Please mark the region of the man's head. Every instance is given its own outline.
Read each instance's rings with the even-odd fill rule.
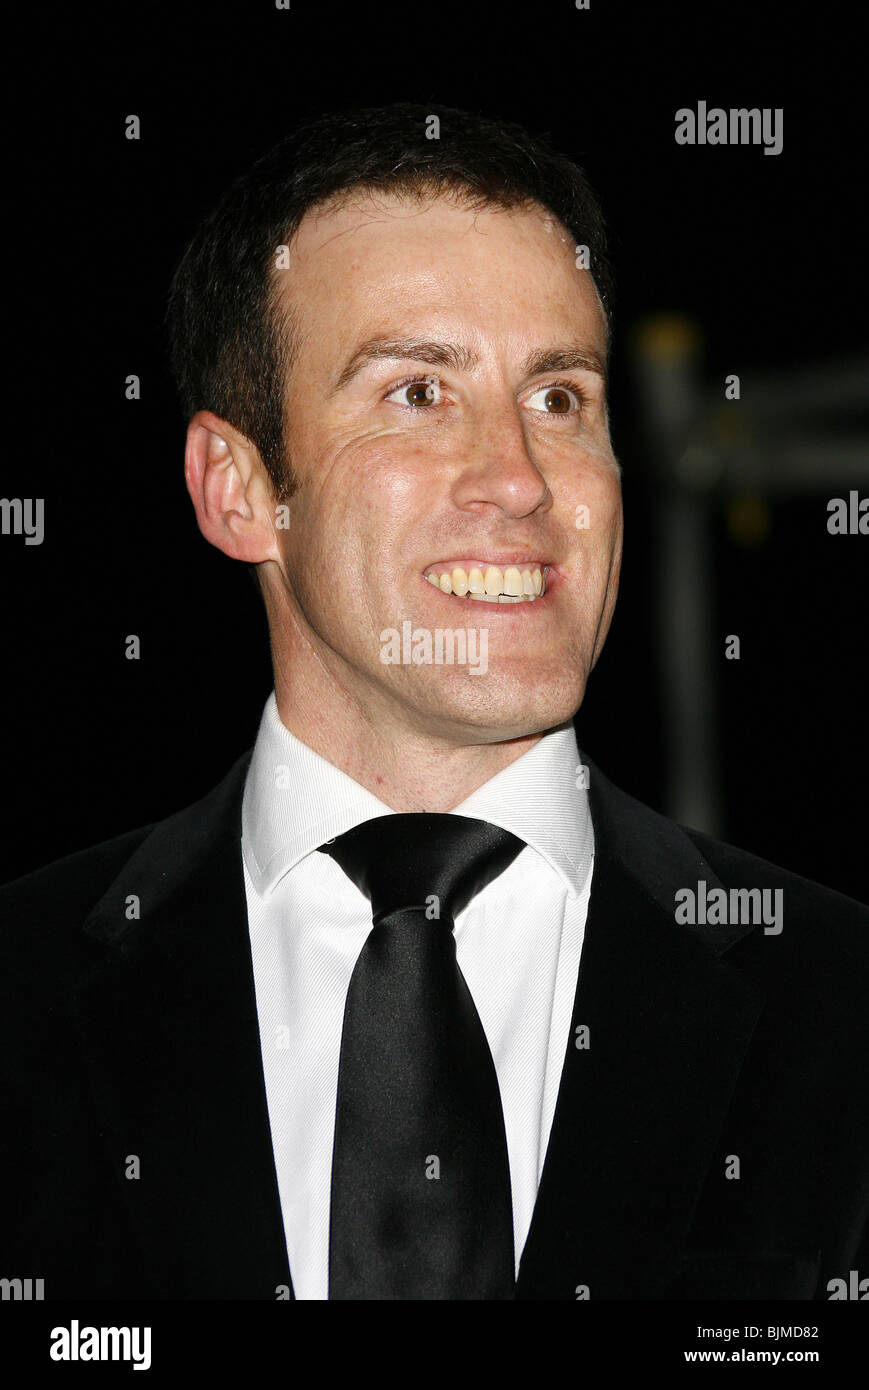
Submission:
[[[269,616],[277,690],[314,691],[321,711],[332,701],[370,722],[456,745],[502,741],[540,732],[575,713],[610,624],[622,545],[619,471],[609,440],[605,392],[611,294],[600,211],[580,170],[514,127],[443,109],[438,139],[422,106],[321,117],[276,148],[231,190],[194,239],[175,277],[170,307],[173,358],[188,416],[187,479],[204,535],[229,554],[257,565]],[[402,633],[408,621],[411,633],[464,630],[487,634],[487,670],[384,655],[384,632]],[[459,591],[475,567],[516,597],[516,572],[544,573],[546,594],[505,604],[443,591],[448,574]]]

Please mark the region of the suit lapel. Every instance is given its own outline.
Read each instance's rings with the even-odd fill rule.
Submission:
[[[614,788],[587,758],[591,770],[590,790],[595,839],[595,864],[570,1037],[536,1207],[521,1262],[516,1297],[569,1300],[584,1285],[590,1298],[650,1298],[665,1287],[670,1265],[686,1235],[764,995],[721,959],[721,951],[751,927],[688,927],[675,924],[675,892],[705,879],[710,889],[721,884],[682,830]],[[589,1048],[575,1048],[576,1028],[589,1027]]]
[[[78,991],[73,1004],[108,1149],[142,1251],[147,1277],[158,1297],[276,1299],[278,1285],[291,1290],[263,1078],[240,844],[240,815],[248,752],[205,800],[156,827],[90,915],[84,929],[108,948],[108,955]],[[132,1181],[123,1175],[129,1154],[139,1157],[140,1176]],[[141,920],[127,921],[126,904],[131,894],[139,898]]]

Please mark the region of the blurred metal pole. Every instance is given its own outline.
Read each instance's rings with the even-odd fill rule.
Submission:
[[[657,315],[637,324],[630,338],[644,434],[657,480],[654,528],[656,640],[663,698],[666,790],[665,810],[676,820],[720,836],[723,816],[718,680],[726,633],[716,631],[711,525],[712,509],[726,500],[732,527],[735,505],[744,531],[764,525],[764,498],[806,496],[813,492],[845,493],[869,480],[869,442],[863,421],[869,378],[869,361],[857,359],[741,376],[742,402],[738,410],[724,402],[723,385],[708,389],[701,380],[702,338],[692,319],[676,315]]]
[[[716,484],[717,461],[710,451],[686,448],[689,432],[704,399],[699,377],[702,343],[699,331],[690,319],[659,315],[640,324],[634,333],[635,367],[647,438],[652,448],[659,485],[655,517],[655,597],[659,675],[663,698],[666,787],[665,811],[676,820],[712,834],[721,834],[722,809],[714,621],[714,582],[710,527],[710,491]]]

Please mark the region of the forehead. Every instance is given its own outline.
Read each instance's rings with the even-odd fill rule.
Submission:
[[[311,346],[340,346],[361,333],[374,332],[388,322],[390,328],[467,330],[505,346],[513,340],[526,351],[529,338],[580,332],[599,352],[605,350],[605,319],[590,273],[576,266],[576,251],[568,230],[542,206],[532,205],[508,209],[496,207],[471,208],[454,195],[415,197],[361,191],[339,202],[320,205],[306,213],[290,245],[289,268],[278,290],[299,339]]]

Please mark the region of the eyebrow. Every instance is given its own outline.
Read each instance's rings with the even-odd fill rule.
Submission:
[[[341,371],[330,391],[330,395],[338,394],[369,362],[380,360],[417,360],[433,366],[445,366],[460,372],[470,371],[478,364],[479,358],[468,349],[454,344],[432,340],[374,337],[364,342],[353,354]],[[607,376],[605,359],[596,349],[578,344],[541,349],[529,354],[523,365],[524,375],[529,377],[551,372],[582,370],[600,375],[605,383]]]

